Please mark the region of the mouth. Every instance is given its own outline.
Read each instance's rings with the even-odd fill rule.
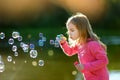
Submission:
[[[73,37],[69,37],[73,40],[75,39]]]
[[[71,35],[70,38],[72,39]]]

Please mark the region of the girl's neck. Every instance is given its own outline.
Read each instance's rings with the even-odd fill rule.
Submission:
[[[87,38],[87,40],[82,41],[84,40],[78,40],[77,44],[80,45],[84,45],[89,42],[94,40],[91,38]]]

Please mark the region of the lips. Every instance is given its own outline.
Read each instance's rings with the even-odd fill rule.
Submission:
[[[72,39],[71,35],[70,38]]]

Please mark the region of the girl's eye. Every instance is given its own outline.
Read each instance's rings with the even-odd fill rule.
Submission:
[[[74,32],[74,30],[71,30],[71,32]]]

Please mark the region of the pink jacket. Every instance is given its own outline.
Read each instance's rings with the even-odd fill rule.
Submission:
[[[106,53],[106,52],[102,46],[96,41],[89,41],[86,45],[82,46],[70,47],[67,42],[66,42],[62,44],[61,45],[60,43],[61,47],[66,55],[71,56],[77,54],[78,54],[78,58],[80,63],[84,65],[84,70],[80,71],[83,73],[84,77],[85,80],[109,80],[109,74],[107,69],[108,59]]]

